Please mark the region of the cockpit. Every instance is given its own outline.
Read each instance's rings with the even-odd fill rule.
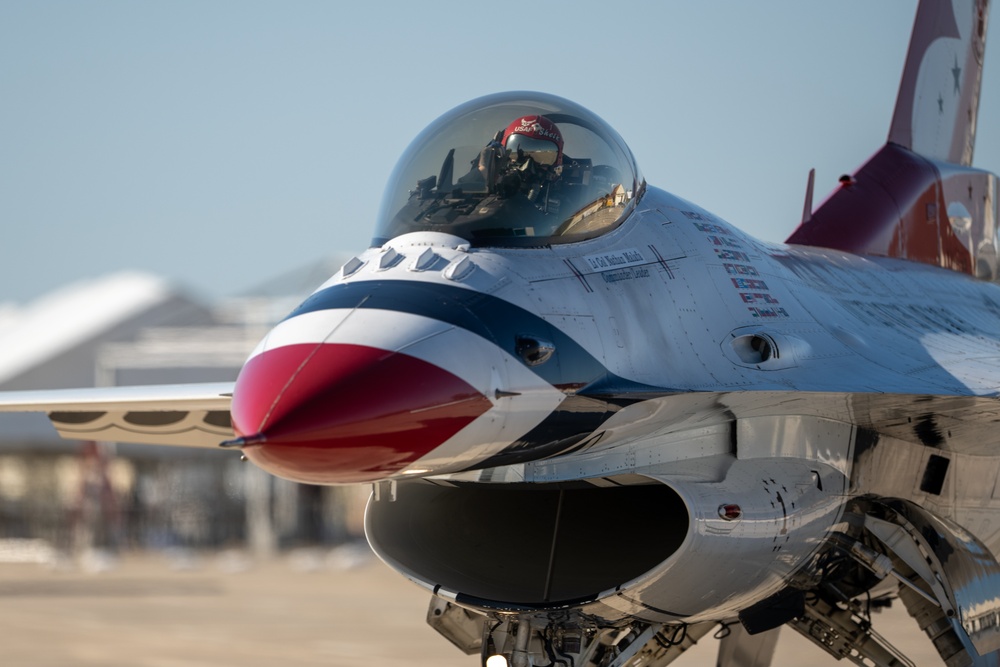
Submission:
[[[479,98],[456,108],[437,119],[412,142],[395,167],[382,200],[373,247],[400,235],[418,231],[438,231],[461,237],[475,246],[531,247],[584,240],[598,236],[618,226],[633,209],[645,186],[632,154],[619,135],[595,114],[565,99],[541,93],[511,92]]]

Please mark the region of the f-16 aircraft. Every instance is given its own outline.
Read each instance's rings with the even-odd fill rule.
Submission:
[[[948,665],[1000,665],[1000,286],[997,176],[972,167],[989,0],[921,0],[887,144],[815,208],[810,177],[802,221],[783,245],[757,240],[693,203],[646,184],[628,147],[612,128],[580,105],[547,94],[518,92],[482,97],[442,115],[407,148],[387,185],[372,243],[265,336],[232,384],[66,390],[3,394],[2,411],[44,411],[66,438],[233,448],[271,474],[309,484],[374,484],[365,522],[369,543],[382,560],[430,593],[429,625],[487,666],[666,666],[706,634],[721,636],[718,665],[769,666],[781,625],[788,625],[837,658],[884,667],[913,663],[878,635],[872,610],[898,597]]]

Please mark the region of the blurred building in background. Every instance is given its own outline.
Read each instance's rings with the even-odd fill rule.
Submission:
[[[26,538],[43,540],[59,552],[73,554],[88,550],[245,548],[260,556],[296,546],[332,545],[360,539],[366,489],[304,486],[277,479],[242,461],[239,452],[60,440],[44,415],[0,414],[0,539]],[[120,273],[70,285],[24,306],[0,305],[0,391],[235,380],[242,363],[265,332],[343,264],[338,257],[276,279],[241,296],[209,304],[145,273]]]

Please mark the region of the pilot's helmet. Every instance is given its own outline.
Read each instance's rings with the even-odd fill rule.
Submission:
[[[525,155],[531,157],[536,164],[548,166],[558,166],[562,163],[563,139],[561,133],[555,123],[541,115],[519,117],[507,126],[503,136],[503,146],[515,156],[519,150]]]

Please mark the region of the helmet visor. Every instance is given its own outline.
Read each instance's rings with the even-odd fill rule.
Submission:
[[[538,139],[519,134],[511,134],[507,139],[505,148],[511,151],[512,156],[520,150],[524,155],[529,156],[537,163],[543,165],[554,165],[558,158],[558,147],[556,143],[543,139]]]

